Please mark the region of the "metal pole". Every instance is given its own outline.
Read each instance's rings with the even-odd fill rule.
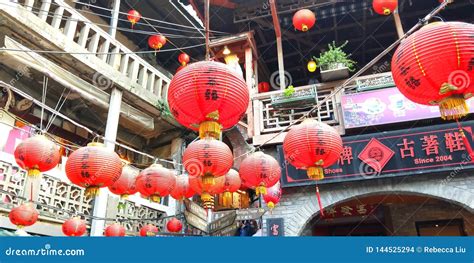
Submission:
[[[210,6],[210,2],[209,0],[205,0],[204,2],[205,16],[205,29],[206,35],[205,39],[206,43],[206,60],[209,60],[210,58],[210,51],[209,47],[210,43],[209,35],[210,25],[210,17],[209,12]]]
[[[120,6],[121,0],[114,0],[112,12],[111,10],[111,18],[109,32],[108,32],[111,37],[115,39],[116,35],[118,20],[120,10]]]
[[[276,38],[277,50],[278,67],[279,73],[279,82],[280,90],[284,90],[286,88],[285,77],[284,63],[283,52],[282,42],[281,37],[278,37]]]
[[[109,107],[105,132],[105,147],[113,152],[115,149],[115,142],[116,140],[119,122],[119,118],[122,100],[122,91],[116,88],[113,88],[111,93]],[[93,216],[100,218],[105,218],[107,209],[108,189],[102,188],[99,194],[94,201],[93,212]],[[93,219],[92,221],[90,235],[93,236],[103,236],[103,232],[105,227],[105,220],[97,220]]]
[[[398,36],[400,38],[404,37],[404,32],[400,17],[398,9],[396,9],[393,13],[395,24]]]

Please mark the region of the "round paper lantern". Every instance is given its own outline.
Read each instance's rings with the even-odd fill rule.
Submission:
[[[176,177],[176,182],[175,186],[171,192],[170,194],[173,198],[177,200],[181,200],[186,199],[191,197],[196,193],[193,189],[190,184],[190,178],[185,174],[181,174]]]
[[[467,114],[469,110],[465,100],[471,97],[474,93],[474,68],[473,64],[474,50],[474,24],[459,22],[438,22],[427,25],[404,40],[396,50],[391,65],[394,81],[401,93],[413,102],[425,105],[438,105],[443,119],[458,119]]]
[[[151,224],[146,224],[148,225],[144,225],[140,230],[140,236],[144,237],[151,236],[156,236],[158,232],[159,231],[157,227]]]
[[[293,24],[295,28],[296,29],[305,32],[312,28],[314,26],[316,19],[315,15],[311,10],[307,9],[301,9],[294,14],[293,19]]]
[[[62,232],[67,236],[83,236],[86,231],[86,223],[78,217],[74,217],[65,221],[62,225]]]
[[[122,169],[122,172],[120,176],[117,181],[115,181],[110,187],[109,185],[109,190],[114,194],[119,195],[124,199],[128,197],[130,195],[137,193],[137,189],[135,183],[137,177],[139,173],[138,169],[134,167],[129,165],[125,165]]]
[[[389,15],[395,11],[397,9],[398,5],[398,0],[373,0],[373,8],[375,12],[381,15]]]
[[[286,160],[298,169],[305,169],[310,178],[316,180],[320,180],[324,178],[323,169],[332,165],[339,159],[342,151],[342,140],[339,134],[335,129],[324,123],[311,119],[306,119],[300,124],[293,127],[287,134],[283,143],[283,149]]]
[[[262,152],[258,151],[247,156],[242,162],[240,166],[239,174],[243,181],[248,185],[255,187],[257,195],[266,193],[266,187],[270,187],[276,184],[280,180],[281,174],[281,169],[277,160],[271,156]]]
[[[175,233],[180,232],[182,228],[182,224],[181,221],[176,218],[171,218],[167,223],[167,230],[170,232]]]
[[[172,114],[179,123],[188,128],[199,132],[201,138],[208,136],[216,138],[220,137],[221,129],[228,129],[235,126],[245,113],[247,109],[249,101],[249,93],[245,82],[242,77],[235,73],[232,68],[223,63],[211,61],[203,61],[190,64],[175,74],[169,86],[168,97],[168,103]]]
[[[110,237],[120,237],[125,236],[125,231],[126,233],[125,227],[124,227],[118,223],[113,223],[105,228],[105,233],[104,231],[105,236]]]
[[[180,70],[181,70],[187,66],[179,66],[176,71],[177,74]]]
[[[261,93],[270,91],[270,84],[267,82],[260,82],[258,85],[258,92]]]
[[[12,208],[9,214],[9,218],[11,223],[15,225],[19,228],[24,228],[22,227],[30,226],[36,223],[38,219],[39,215],[38,211],[35,208],[33,203],[24,203],[19,206]]]
[[[231,151],[226,144],[218,140],[209,137],[190,143],[183,154],[183,164],[190,177],[202,177],[203,187],[204,191],[208,190],[214,183],[214,177],[224,176],[230,169],[233,163],[233,156]]]
[[[141,171],[136,181],[136,185],[138,192],[150,199],[151,201],[159,203],[162,197],[169,195],[172,190],[175,186],[176,182],[176,177],[171,170],[168,169],[159,164],[154,164],[149,167]]]
[[[50,170],[57,166],[60,160],[60,148],[56,144],[49,140],[43,135],[36,135],[25,140],[20,143],[16,148],[14,154],[16,162],[21,168],[27,170],[28,176],[33,177],[39,176],[41,172],[49,171]]]
[[[148,42],[149,47],[155,50],[161,49],[166,43],[167,40],[166,39],[163,35],[153,35],[149,37]]]
[[[178,60],[182,66],[186,66],[189,63],[190,59],[189,55],[185,53],[182,53],[178,56]]]
[[[141,18],[141,14],[137,11],[132,9],[133,10],[129,10],[127,14],[127,18],[128,20],[131,24],[132,30],[134,26]]]
[[[315,61],[314,60],[310,60],[307,65],[307,68],[309,72],[315,72],[317,68],[317,65]]]
[[[92,196],[97,196],[100,188],[111,186],[120,176],[122,172],[122,161],[116,153],[104,147],[104,145],[100,143],[90,143],[85,147],[79,148],[70,155],[65,166],[66,175],[73,184],[86,188],[86,194]]]
[[[266,203],[268,208],[271,210],[275,207],[275,205],[279,203],[281,196],[281,187],[279,182],[273,186],[269,188],[267,188],[267,193],[263,195],[264,202]]]
[[[241,185],[241,179],[239,174],[236,170],[232,169],[230,169],[228,173],[222,178],[224,178],[223,197],[223,205],[225,206],[229,205],[232,199],[232,193],[237,191],[240,189]]]

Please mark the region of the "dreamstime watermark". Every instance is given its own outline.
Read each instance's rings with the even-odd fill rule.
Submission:
[[[10,248],[5,249],[4,254],[7,256],[85,256],[85,250],[83,249],[52,249],[50,244],[45,244],[44,248],[30,249],[31,248],[25,249],[21,249],[9,247]]]
[[[209,166],[213,165],[211,164],[213,163],[208,163],[212,161],[211,160],[207,160],[201,161],[197,159],[193,158],[192,158],[183,162],[183,168],[184,166],[187,172],[188,172],[189,176],[196,177],[201,176],[204,172],[204,165]]]
[[[25,65],[22,65],[17,67],[15,76],[9,81],[9,83],[11,86],[15,86],[15,85],[21,78],[25,76],[29,76],[30,75],[30,71],[29,67]]]
[[[364,160],[360,163],[358,170],[362,177],[367,179],[372,177],[379,176],[381,173],[382,167],[379,161],[375,159],[371,158]]]
[[[277,90],[280,89],[280,76],[279,71],[276,71],[272,73],[270,77],[270,84],[272,87],[272,88]],[[284,71],[284,86],[285,88],[291,85],[292,85],[293,81],[291,74],[287,71]]]
[[[445,178],[441,180],[441,184],[444,185],[448,183],[463,171],[465,166],[469,163],[472,162],[472,157],[468,154],[463,153],[461,163],[452,170],[449,175]]]
[[[93,85],[101,90],[106,90],[112,87],[114,82],[97,71],[93,76],[92,81]]]
[[[452,72],[451,72],[448,77],[448,84],[452,85],[456,87],[460,90],[467,88],[470,86],[470,81],[471,81],[470,77],[467,72],[466,72],[462,70],[456,70]]]
[[[385,62],[379,65],[374,65],[372,68],[372,74],[378,74],[382,73],[387,72],[390,70],[390,63],[387,61],[385,61]]]
[[[271,4],[275,3],[274,2],[274,0],[267,0],[269,1],[264,1],[262,4],[262,9],[266,10],[270,8],[271,8]]]

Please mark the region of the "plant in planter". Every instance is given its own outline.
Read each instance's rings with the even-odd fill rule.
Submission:
[[[350,55],[343,51],[343,48],[347,45],[348,41],[345,41],[341,46],[337,46],[334,40],[332,43],[328,44],[328,50],[320,54],[319,58],[313,57],[317,62],[321,69],[321,73],[323,81],[327,81],[340,79],[348,77],[349,73],[355,70],[356,62],[350,59]]]

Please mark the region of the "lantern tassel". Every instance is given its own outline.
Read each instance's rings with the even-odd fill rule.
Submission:
[[[215,184],[215,180],[214,176],[209,174],[205,174],[202,178],[203,189],[207,190],[208,189]]]
[[[207,137],[211,137],[217,139],[221,138],[220,137],[221,131],[221,126],[218,122],[214,121],[203,121],[199,126],[199,136],[202,140],[203,139]]]
[[[274,210],[275,204],[271,201],[267,203],[267,207],[269,208],[271,213],[272,213],[273,208]]]
[[[151,195],[149,199],[151,199],[149,200],[155,203],[160,203],[161,199],[162,198],[158,195]]]
[[[316,185],[316,193],[318,204],[320,211],[321,217],[324,217],[324,210],[321,199],[318,185]]]
[[[439,102],[439,106],[441,117],[442,119],[447,120],[457,120],[467,115],[469,111],[468,105],[467,105],[465,100],[464,97],[460,96],[451,96],[446,98],[445,98]]]
[[[456,120],[456,121],[458,125],[459,131],[463,140],[463,142],[466,148],[466,152],[467,151],[471,162],[474,162],[474,153],[469,141],[459,121]]]
[[[256,188],[256,194],[257,196],[261,195],[265,195],[267,192],[267,190],[265,186],[259,186],[257,187]]]
[[[201,195],[201,200],[203,204],[203,208],[208,209],[213,209],[214,207],[214,200],[213,196],[208,193],[209,192],[203,192]]]
[[[85,191],[85,195],[88,197],[94,198],[98,196],[100,191],[100,188],[96,186],[90,186],[92,187],[87,187]]]
[[[227,207],[228,206],[231,204],[232,200],[232,193],[228,191],[225,191],[223,195],[223,206]]]
[[[41,171],[39,169],[35,168],[30,168],[32,169],[28,169],[28,176],[31,178],[37,178],[41,175]]]
[[[308,177],[312,179],[313,180],[320,180],[324,179],[324,175],[323,168],[319,166],[313,166],[315,167],[310,167],[307,169],[307,173]]]

